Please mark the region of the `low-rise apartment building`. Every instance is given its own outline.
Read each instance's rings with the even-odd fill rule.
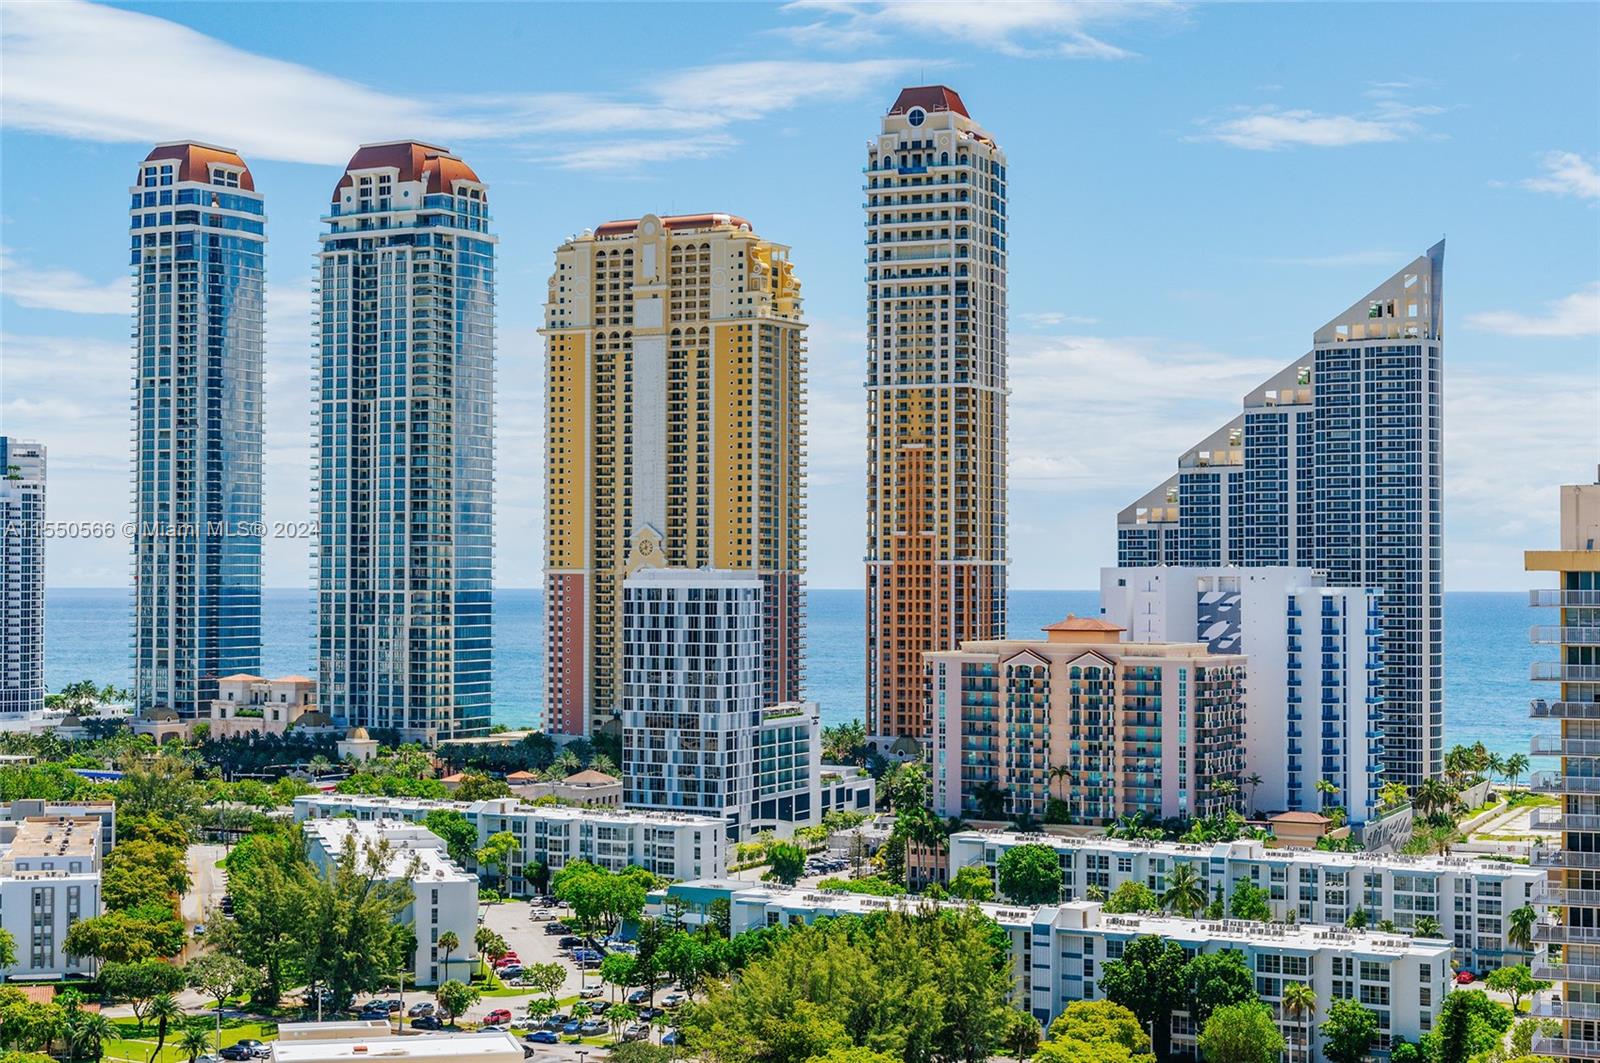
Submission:
[[[44,816],[7,822],[0,836],[0,925],[15,941],[16,963],[0,970],[0,981],[47,981],[94,974],[95,961],[66,954],[64,946],[68,929],[75,921],[97,917],[101,912],[101,821],[98,817]]]
[[[1321,1003],[1343,998],[1357,999],[1378,1015],[1381,1048],[1398,1035],[1414,1042],[1430,1029],[1451,983],[1449,942],[1336,927],[1180,919],[1175,917],[1108,915],[1097,902],[1072,901],[1037,908],[994,904],[976,906],[1008,932],[1011,942],[1016,1001],[1046,1025],[1074,1001],[1105,999],[1098,982],[1106,963],[1119,958],[1130,941],[1149,934],[1179,943],[1188,955],[1236,950],[1255,974],[1258,996],[1274,1008],[1286,1037],[1301,1045],[1307,1029],[1298,1020],[1284,1016],[1280,1004],[1286,982],[1309,982]],[[668,916],[668,897],[687,906],[681,917],[691,925],[705,920],[712,901],[728,901],[732,934],[763,926],[810,924],[822,916],[864,915],[891,910],[914,912],[936,904],[919,897],[884,898],[845,892],[771,886],[731,880],[678,883],[650,894],[647,913]],[[1174,1046],[1192,1050],[1196,1031],[1186,1012],[1179,1011],[1173,1018]],[[1324,1038],[1312,1023],[1312,1058],[1321,1058]],[[938,907],[961,907],[947,901]]]
[[[525,1055],[516,1039],[509,1032],[438,1032],[423,1036],[393,1033],[387,1021],[362,1022],[286,1023],[278,1025],[278,1038],[267,1045],[272,1063],[352,1063],[373,1058],[405,1063],[521,1063]]]
[[[1026,844],[1045,844],[1056,851],[1063,874],[1063,898],[1084,899],[1092,887],[1109,894],[1126,881],[1141,882],[1160,895],[1177,865],[1193,865],[1210,896],[1228,898],[1241,880],[1268,892],[1275,919],[1295,918],[1301,924],[1343,925],[1357,909],[1366,911],[1371,925],[1386,919],[1407,932],[1423,917],[1436,918],[1460,968],[1479,972],[1511,964],[1528,963],[1532,955],[1507,941],[1512,912],[1529,903],[1545,876],[1542,870],[1508,862],[1453,856],[1402,856],[1267,847],[1257,839],[1204,844],[1128,840],[1005,831],[962,831],[949,836],[948,873],[970,864],[992,868],[1007,849]]]
[[[24,798],[12,801],[8,806],[0,804],[0,843],[4,843],[21,821],[31,818],[96,818],[100,823],[99,853],[102,858],[114,848],[116,839],[116,805],[114,801],[47,801],[40,799]]]
[[[340,818],[307,821],[304,826],[310,860],[322,870],[333,866],[349,844],[356,847],[358,861],[368,848],[385,842],[389,848],[386,874],[390,880],[409,879],[414,900],[399,916],[400,921],[414,926],[417,944],[410,977],[413,984],[438,985],[454,974],[464,979],[470,974],[476,955],[474,943],[478,893],[478,879],[449,859],[443,840],[419,825],[400,819],[365,820]],[[460,946],[447,955],[438,946],[439,937],[447,931],[455,934]]]
[[[1212,653],[1203,642],[1124,643],[1119,624],[1072,616],[1045,629],[1046,639],[964,641],[959,649],[925,653],[933,807],[942,816],[984,820],[1045,819],[1055,798],[1074,823],[1105,823],[1125,814],[1146,813],[1157,818],[1202,815],[1235,806],[1238,797],[1218,788],[1223,781],[1237,782],[1243,770],[1245,656]]]
[[[502,872],[505,889],[516,896],[530,891],[536,886],[525,874],[537,864],[551,874],[572,860],[583,860],[613,870],[636,865],[668,879],[691,879],[722,874],[728,865],[728,850],[722,818],[624,809],[531,805],[513,797],[471,802],[332,794],[304,795],[293,802],[296,821],[352,816],[358,820],[401,819],[420,823],[430,810],[445,809],[461,812],[477,828],[480,846],[498,832],[511,832],[520,845]]]

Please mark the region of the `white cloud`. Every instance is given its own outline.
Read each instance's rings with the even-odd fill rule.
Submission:
[[[127,314],[131,312],[132,290],[130,281],[125,277],[106,283],[97,283],[69,269],[34,266],[13,256],[11,250],[0,246],[0,297],[8,298],[21,307],[85,314]]]
[[[1271,151],[1297,147],[1338,147],[1399,141],[1426,133],[1420,119],[1443,113],[1444,107],[1407,103],[1405,95],[1429,84],[1423,80],[1371,83],[1364,94],[1374,102],[1362,113],[1327,114],[1305,109],[1271,105],[1237,108],[1227,116],[1206,118],[1198,122],[1203,131],[1187,139],[1201,141],[1216,141],[1249,150]]]
[[[1547,311],[1541,315],[1509,310],[1486,311],[1468,315],[1467,325],[1478,330],[1512,336],[1535,337],[1578,337],[1600,335],[1600,283],[1593,283],[1576,292],[1545,304]]]
[[[1173,14],[1183,9],[1175,3],[1086,3],[1073,0],[948,0],[941,2],[840,3],[833,0],[795,0],[783,10],[816,17],[812,21],[778,31],[792,40],[806,45],[843,49],[880,45],[910,35],[929,36],[976,46],[1014,57],[1040,58],[1124,59],[1136,54],[1090,33],[1090,28],[1113,27],[1135,20]]]
[[[798,60],[745,61],[655,74],[629,94],[541,93],[413,98],[243,50],[168,20],[134,11],[65,0],[56,3],[9,6],[0,34],[0,53],[7,74],[0,84],[0,119],[8,126],[90,141],[139,144],[190,137],[234,146],[248,158],[340,165],[360,143],[391,138],[416,137],[448,143],[496,140],[522,143],[558,166],[575,169],[620,170],[630,150],[641,164],[655,154],[720,151],[736,143],[728,128],[820,100],[845,99],[906,75],[918,65],[912,60],[870,59],[834,62]],[[228,93],[197,91],[197,86],[228,84]],[[250,100],[248,121],[240,121],[239,99]],[[560,133],[561,148],[551,152],[549,136]]]
[[[1027,324],[1038,327],[1058,327],[1065,324],[1080,325],[1094,325],[1099,323],[1099,318],[1069,314],[1057,311],[1042,311],[1040,312],[1022,312],[1017,315],[1018,319]]]
[[[1523,188],[1546,193],[1583,199],[1600,199],[1600,172],[1594,163],[1573,152],[1554,151],[1544,154],[1540,160],[1544,175],[1525,179],[1520,182]]]

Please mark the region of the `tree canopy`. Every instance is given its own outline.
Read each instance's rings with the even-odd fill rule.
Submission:
[[[1060,901],[1063,875],[1056,852],[1050,846],[1039,844],[1025,844],[1007,849],[997,861],[996,874],[999,892],[1014,903],[1027,905],[1052,904]]]

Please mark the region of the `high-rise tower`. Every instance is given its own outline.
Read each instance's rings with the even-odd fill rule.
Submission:
[[[264,207],[246,163],[232,150],[192,142],[157,145],[142,163],[130,194],[131,263],[134,285],[134,378],[133,695],[140,715],[167,709],[186,719],[206,714],[221,676],[259,670],[261,634],[262,430]]]
[[[1442,406],[1444,245],[1441,241],[1315,332],[1313,349],[1245,396],[1243,412],[1180,458],[1177,476],[1119,514],[1119,565],[1300,566],[1325,571],[1330,587],[1381,589],[1384,672],[1381,758],[1385,780],[1413,786],[1443,770],[1442,651]]]
[[[546,727],[554,733],[582,734],[614,724],[622,706],[622,581],[641,566],[706,567],[760,576],[763,591],[762,700],[767,706],[801,698],[805,359],[800,287],[784,246],[759,237],[745,219],[723,213],[612,221],[559,246],[547,300]]]
[[[319,705],[333,717],[430,741],[487,733],[491,698],[493,517],[494,248],[484,185],[467,164],[441,147],[406,141],[362,146],[337,184],[321,238],[315,448],[317,454]]]
[[[924,738],[926,731],[922,653],[1005,635],[1006,604],[1007,174],[1005,155],[949,87],[927,86],[902,90],[869,145],[866,173],[868,472],[866,725],[870,736]]]
[[[1525,569],[1554,574],[1556,587],[1531,591],[1530,605],[1555,610],[1548,624],[1531,628],[1532,642],[1555,648],[1555,658],[1532,663],[1531,679],[1549,684],[1550,695],[1532,700],[1532,719],[1558,721],[1558,733],[1533,736],[1531,754],[1558,758],[1556,770],[1537,772],[1530,781],[1531,790],[1557,798],[1557,807],[1536,810],[1536,825],[1560,829],[1560,845],[1533,848],[1532,865],[1549,870],[1549,880],[1534,897],[1541,916],[1533,928],[1533,977],[1555,983],[1559,992],[1535,1001],[1534,1015],[1560,1021],[1560,1033],[1535,1035],[1532,1051],[1559,1059],[1600,1059],[1600,851],[1600,483],[1561,486],[1558,549],[1526,551]]]
[[[44,527],[46,496],[46,451],[42,445],[0,435],[0,589],[0,721],[40,713],[44,706]]]

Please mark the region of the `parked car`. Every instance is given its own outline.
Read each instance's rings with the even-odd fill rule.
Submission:
[[[221,1059],[236,1063],[251,1060],[252,1055],[249,1049],[236,1045],[230,1045],[221,1049],[218,1054]]]
[[[636,989],[629,993],[626,998],[627,1003],[635,1005],[643,1003],[649,999],[650,995],[649,991],[645,989]]]
[[[206,932],[206,928],[205,924],[201,923],[195,925],[192,932],[195,937],[203,936]]]
[[[676,1008],[685,1002],[685,998],[683,994],[674,992],[667,995],[662,1001],[662,1006],[669,1009]]]
[[[634,1021],[623,1028],[622,1037],[623,1041],[635,1041],[647,1039],[649,1035],[649,1024]]]
[[[591,1013],[598,1015],[603,1013],[610,1007],[604,1000],[596,1000],[588,1003],[587,1007]]]
[[[496,1008],[487,1013],[484,1020],[485,1024],[509,1024],[512,1020],[512,1014],[510,1010],[503,1008]]]
[[[414,1029],[431,1030],[440,1030],[444,1027],[441,1019],[433,1015],[424,1015],[413,1019],[411,1024]]]
[[[1474,973],[1466,969],[1456,973],[1455,980],[1458,985],[1466,985],[1471,984],[1476,980]]]
[[[568,933],[568,928],[559,922],[551,922],[544,926],[543,931],[546,935],[553,936]]]
[[[579,947],[583,945],[583,941],[581,937],[570,935],[564,935],[558,941],[558,948],[567,949]]]
[[[484,1025],[479,1028],[479,1032],[508,1032],[509,1027],[505,1024],[490,1023]]]
[[[609,1024],[603,1020],[592,1018],[582,1022],[580,1026],[579,1031],[582,1035],[591,1036],[604,1032],[609,1028]]]
[[[581,990],[579,995],[581,999],[595,999],[604,996],[604,987],[593,987]]]
[[[562,1025],[562,1033],[567,1035],[576,1036],[580,1034],[582,1024],[581,1020],[573,1019]]]
[[[639,1009],[637,1014],[639,1019],[649,1021],[666,1013],[662,1009],[655,1007],[644,1007]]]
[[[407,1014],[413,1018],[433,1015],[435,1011],[435,1004],[428,1002],[422,1002],[413,1005],[409,1008]]]
[[[519,963],[512,963],[497,969],[496,974],[502,979],[510,979],[519,978],[523,973],[523,966]]]
[[[677,1027],[673,1027],[667,1029],[663,1034],[661,1040],[661,1044],[666,1045],[675,1045],[680,1043],[681,1037]]]
[[[541,1028],[552,1031],[560,1030],[565,1025],[566,1017],[558,1013],[545,1017],[539,1024]]]
[[[560,1036],[552,1030],[546,1029],[540,1029],[529,1033],[525,1036],[524,1040],[539,1044],[560,1044]]]

